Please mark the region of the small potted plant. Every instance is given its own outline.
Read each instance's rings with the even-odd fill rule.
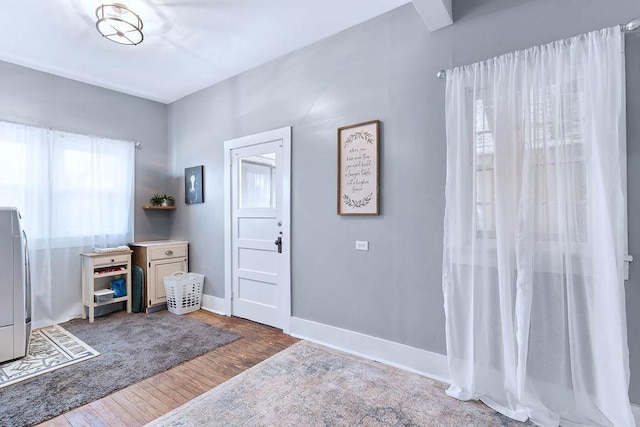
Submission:
[[[151,197],[150,202],[152,206],[174,206],[175,204],[175,198],[166,194],[161,195],[157,193]]]
[[[152,206],[161,206],[165,200],[163,195],[156,193],[151,197],[150,202]]]

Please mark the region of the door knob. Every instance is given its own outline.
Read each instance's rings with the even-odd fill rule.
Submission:
[[[278,248],[278,253],[282,253],[282,238],[280,235],[274,242],[274,243]]]

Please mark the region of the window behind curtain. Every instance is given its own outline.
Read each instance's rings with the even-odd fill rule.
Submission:
[[[132,212],[134,149],[132,142],[108,139],[0,122],[0,204],[19,207],[32,240],[52,239],[56,242],[53,246],[65,246],[65,240],[71,245],[92,246],[96,237],[105,245],[119,242],[124,243],[133,236]]]
[[[549,84],[531,91],[525,96],[519,93],[518,116],[529,115],[528,120],[515,123],[521,138],[528,142],[522,154],[532,158],[531,181],[536,202],[535,219],[535,241],[542,242],[564,240],[576,243],[585,243],[587,239],[587,189],[586,174],[584,90],[582,80],[573,80],[559,84]],[[476,94],[477,98],[470,103],[473,107],[473,121],[476,149],[476,237],[481,238],[496,239],[494,165],[495,144],[494,139],[494,103],[490,90],[483,90]],[[578,220],[567,224],[576,224],[562,233],[563,227],[557,222],[567,212]],[[558,110],[562,111],[562,124],[555,120]]]

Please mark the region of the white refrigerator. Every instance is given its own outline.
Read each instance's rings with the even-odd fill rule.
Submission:
[[[31,291],[29,263],[26,234],[22,228],[20,214],[16,208],[0,207],[0,273],[0,315],[0,362],[24,357],[27,353],[31,332]]]

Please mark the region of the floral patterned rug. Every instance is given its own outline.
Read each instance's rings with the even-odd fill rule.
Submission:
[[[58,325],[54,325],[34,330],[31,335],[31,339],[28,353],[26,357],[5,363],[0,365],[0,388],[67,366],[98,356],[100,353]]]
[[[460,402],[445,395],[446,384],[422,376],[305,341],[301,341],[149,424],[153,426],[311,426],[517,426],[524,425],[500,414],[479,402]]]

